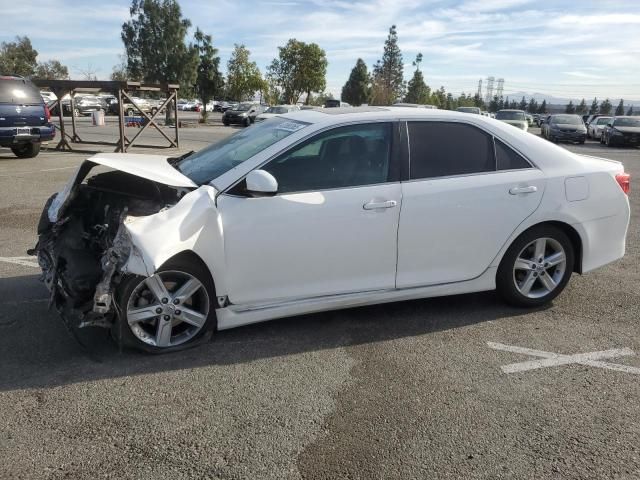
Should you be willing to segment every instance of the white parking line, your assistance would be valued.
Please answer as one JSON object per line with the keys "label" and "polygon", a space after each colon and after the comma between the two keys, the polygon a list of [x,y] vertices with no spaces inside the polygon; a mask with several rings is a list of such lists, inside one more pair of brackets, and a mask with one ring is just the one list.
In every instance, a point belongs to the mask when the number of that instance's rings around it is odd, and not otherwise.
{"label": "white parking line", "polygon": [[543,358],[543,360],[532,360],[505,365],[501,367],[502,371],[507,374],[514,373],[518,373],[538,369],[564,365],[577,364],[634,374],[640,374],[640,368],[607,362],[600,360],[635,355],[634,351],[628,348],[618,349],[614,349],[570,355],[560,354],[538,350],[492,342],[487,342],[487,345],[492,349]]}
{"label": "white parking line", "polygon": [[4,262],[9,263],[25,266],[36,268],[41,268],[33,256],[24,256],[22,257],[0,257],[0,262]]}
{"label": "white parking line", "polygon": [[53,168],[47,169],[28,171],[24,171],[14,172],[10,174],[1,174],[0,177],[13,177],[17,175],[26,174],[57,171],[71,169],[78,169],[77,164],[76,166],[64,167]]}

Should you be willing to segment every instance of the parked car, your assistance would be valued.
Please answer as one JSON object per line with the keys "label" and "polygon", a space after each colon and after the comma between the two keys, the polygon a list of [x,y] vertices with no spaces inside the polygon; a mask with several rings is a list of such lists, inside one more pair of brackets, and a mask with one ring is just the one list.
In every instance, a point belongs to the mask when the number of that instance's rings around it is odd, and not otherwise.
{"label": "parked car", "polygon": [[602,114],[590,114],[585,122],[585,126],[586,124],[587,126],[593,122],[596,119],[601,116],[605,116]]}
{"label": "parked car", "polygon": [[496,119],[526,131],[528,130],[528,123],[526,119],[525,112],[521,110],[508,109],[499,110],[496,114]]}
{"label": "parked car", "polygon": [[76,94],[73,100],[73,112],[71,110],[71,102],[69,98],[62,100],[63,111],[70,114],[72,113],[75,117],[82,116],[91,115],[92,112],[101,110],[105,112],[108,108],[106,102],[96,95]]}
{"label": "parked car", "polygon": [[552,142],[558,142],[563,141],[575,143],[585,143],[587,131],[582,119],[579,115],[569,114],[556,114],[550,116],[548,120],[545,124],[545,137]]}
{"label": "parked car", "polygon": [[52,140],[55,135],[55,129],[50,120],[50,112],[39,91],[29,80],[17,75],[5,75],[0,77],[0,147],[10,148],[15,155],[20,158],[32,158],[38,155],[41,143]]}
{"label": "parked car", "polygon": [[601,137],[602,131],[608,122],[612,117],[606,116],[600,116],[591,121],[591,123],[587,125],[587,137],[590,138],[599,140]]}
{"label": "parked car", "polygon": [[[281,317],[370,304],[497,289],[506,302],[523,307],[541,307],[561,293],[574,272],[585,274],[623,256],[629,220],[629,176],[620,162],[579,155],[504,124],[483,117],[439,110],[405,109],[399,121],[397,109],[379,107],[335,115],[326,110],[292,112],[237,132],[198,152],[175,158],[143,154],[101,153],[87,159],[62,190],[47,202],[40,221],[36,253],[52,302],[68,323],[108,327],[125,344],[152,352],[170,351],[208,340],[214,331]],[[113,170],[88,177],[95,163]],[[394,149],[395,142],[403,142],[405,149]]]}
{"label": "parked car", "polygon": [[266,109],[263,106],[256,102],[243,102],[232,108],[225,111],[222,117],[223,124],[227,126],[233,124],[241,124],[245,126],[248,126],[255,122],[256,117]]}
{"label": "parked car", "polygon": [[615,116],[609,120],[602,132],[600,141],[608,146],[640,146],[640,117],[636,116]]}
{"label": "parked car", "polygon": [[349,107],[351,106],[349,103],[340,101],[341,100],[333,99],[327,99],[324,104],[324,108],[334,108],[345,107]]}
{"label": "parked car", "polygon": [[464,113],[478,114],[479,116],[481,113],[481,109],[477,107],[459,107],[455,109],[457,110],[456,111]]}
{"label": "parked car", "polygon": [[529,114],[525,114],[527,122],[529,127],[533,125],[534,121],[533,120],[533,116]]}
{"label": "parked car", "polygon": [[433,109],[437,109],[437,107],[433,105],[425,104],[418,104],[410,103],[398,102],[391,105],[394,107],[399,107],[418,108]]}
{"label": "parked car", "polygon": [[542,136],[544,137],[545,135],[545,128],[544,126],[547,122],[550,116],[549,114],[541,114],[538,120],[538,125],[541,129]]}
{"label": "parked car", "polygon": [[300,107],[296,105],[278,105],[267,108],[263,113],[256,116],[255,121],[258,122],[277,116],[291,112],[298,111],[300,110]]}
{"label": "parked car", "polygon": [[49,91],[41,90],[40,93],[41,96],[46,105],[49,106],[58,99],[54,92]]}

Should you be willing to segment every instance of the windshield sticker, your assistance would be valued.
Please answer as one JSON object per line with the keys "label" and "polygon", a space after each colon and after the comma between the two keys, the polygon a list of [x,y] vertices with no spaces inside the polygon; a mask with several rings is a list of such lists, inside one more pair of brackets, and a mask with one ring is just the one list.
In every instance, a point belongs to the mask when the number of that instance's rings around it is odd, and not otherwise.
{"label": "windshield sticker", "polygon": [[278,130],[282,130],[290,132],[295,132],[305,127],[307,125],[303,123],[293,122],[284,122],[276,126],[277,131]]}

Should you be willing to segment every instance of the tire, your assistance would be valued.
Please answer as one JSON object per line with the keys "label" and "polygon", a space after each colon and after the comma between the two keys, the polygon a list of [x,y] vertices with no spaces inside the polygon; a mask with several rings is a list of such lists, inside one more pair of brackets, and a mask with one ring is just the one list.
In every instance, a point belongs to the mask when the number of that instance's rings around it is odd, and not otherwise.
{"label": "tire", "polygon": [[608,147],[612,147],[611,141],[609,136],[608,135],[605,141],[606,146]]}
{"label": "tire", "polygon": [[25,144],[13,147],[11,147],[12,152],[19,158],[32,158],[36,157],[39,153],[40,149],[40,143],[25,143]]}
{"label": "tire", "polygon": [[585,144],[585,139],[583,139],[578,142],[580,144]]}
{"label": "tire", "polygon": [[[152,277],[130,276],[125,278],[119,286],[116,299],[119,313],[111,331],[112,337],[123,345],[150,353],[166,353],[191,347],[209,341],[216,326],[215,306],[216,302],[215,291],[212,278],[206,266],[188,257],[178,257],[162,266]],[[187,283],[195,280],[196,289],[184,299],[184,304],[174,297]],[[167,297],[153,294],[149,285],[160,285],[156,280],[162,280]],[[141,321],[133,320],[132,311],[137,311]]]}
{"label": "tire", "polygon": [[251,120],[248,116],[244,121],[243,123],[244,127],[249,127],[251,124]]}
{"label": "tire", "polygon": [[230,124],[228,121],[224,120],[223,123],[225,126],[229,126]]}
{"label": "tire", "polygon": [[[505,301],[513,306],[531,308],[538,307],[549,303],[561,293],[570,279],[573,269],[575,256],[573,246],[567,235],[560,229],[551,225],[541,225],[531,228],[523,233],[514,241],[505,254],[500,264],[496,277],[496,285],[498,293]],[[540,251],[544,251],[543,262],[540,263]],[[559,262],[554,265],[555,260]]]}

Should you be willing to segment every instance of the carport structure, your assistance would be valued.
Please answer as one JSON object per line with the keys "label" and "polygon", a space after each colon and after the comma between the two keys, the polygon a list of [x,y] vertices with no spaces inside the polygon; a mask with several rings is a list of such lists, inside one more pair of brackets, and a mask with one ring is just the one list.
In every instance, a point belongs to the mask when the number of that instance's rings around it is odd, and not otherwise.
{"label": "carport structure", "polygon": [[[126,152],[150,125],[155,127],[168,142],[167,148],[179,148],[179,124],[177,116],[177,96],[180,85],[174,84],[151,84],[129,81],[100,81],[50,80],[32,79],[33,83],[40,88],[49,88],[58,99],[49,105],[51,109],[58,105],[59,130],[62,137],[54,149],[73,151],[70,143],[90,143],[116,146],[115,152]],[[94,142],[82,141],[77,132],[74,111],[74,96],[79,93],[109,93],[117,97],[118,105],[119,139],[116,143],[106,142]],[[166,94],[166,100],[158,107],[156,112],[150,115],[139,107],[133,100],[132,95],[141,92],[161,92]],[[131,106],[127,109],[133,108],[144,118],[144,124],[136,134],[130,139],[126,136],[125,129],[124,104],[125,99]],[[157,123],[156,118],[166,108],[172,108],[175,113],[174,134],[172,139]],[[65,126],[62,99],[68,93],[70,98],[71,124],[71,134],[67,133]],[[137,145],[143,147],[158,148],[158,145]]]}

